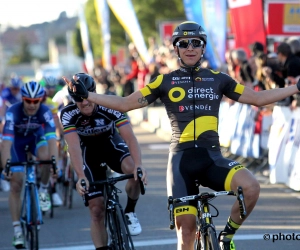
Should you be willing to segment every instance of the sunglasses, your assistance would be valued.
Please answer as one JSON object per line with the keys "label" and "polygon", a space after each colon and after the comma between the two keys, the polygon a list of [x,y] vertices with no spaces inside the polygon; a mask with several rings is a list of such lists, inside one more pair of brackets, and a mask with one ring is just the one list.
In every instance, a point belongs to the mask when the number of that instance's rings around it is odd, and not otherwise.
{"label": "sunglasses", "polygon": [[185,40],[178,41],[176,44],[177,47],[186,49],[187,48],[188,48],[190,44],[191,44],[193,48],[198,48],[203,47],[204,43],[202,40],[194,39],[183,39]]}
{"label": "sunglasses", "polygon": [[28,104],[38,104],[41,100],[41,98],[37,98],[33,99],[29,98],[23,98],[24,101]]}

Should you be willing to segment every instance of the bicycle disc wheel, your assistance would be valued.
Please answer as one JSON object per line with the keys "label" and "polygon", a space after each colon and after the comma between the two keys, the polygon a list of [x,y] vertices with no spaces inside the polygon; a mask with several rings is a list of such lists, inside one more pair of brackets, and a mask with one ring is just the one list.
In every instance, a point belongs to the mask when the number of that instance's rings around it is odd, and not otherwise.
{"label": "bicycle disc wheel", "polygon": [[31,225],[27,225],[27,238],[28,246],[30,250],[37,250],[39,249],[38,232],[38,220],[37,222],[38,214],[38,210],[37,212],[38,205],[37,203],[35,189],[33,185],[31,185],[29,186],[30,190],[30,199],[31,203],[30,210],[30,217]]}
{"label": "bicycle disc wheel", "polygon": [[133,242],[130,234],[125,216],[123,212],[120,207],[120,206],[117,205],[115,208],[116,210],[116,216],[118,221],[119,231],[119,245],[121,248],[119,249],[126,250],[133,250],[134,248]]}
{"label": "bicycle disc wheel", "polygon": [[218,241],[215,230],[213,229],[215,228],[209,227],[208,226],[207,231],[209,243],[209,250],[220,250],[219,244]]}

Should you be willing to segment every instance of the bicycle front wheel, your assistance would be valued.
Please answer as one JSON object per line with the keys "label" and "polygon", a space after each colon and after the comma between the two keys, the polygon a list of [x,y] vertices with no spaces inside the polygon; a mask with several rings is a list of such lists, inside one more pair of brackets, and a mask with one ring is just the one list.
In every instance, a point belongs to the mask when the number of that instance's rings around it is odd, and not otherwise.
{"label": "bicycle front wheel", "polygon": [[132,239],[128,228],[127,221],[124,214],[122,209],[117,205],[115,208],[116,215],[118,223],[119,241],[119,244],[120,250],[134,250],[134,247]]}
{"label": "bicycle front wheel", "polygon": [[105,222],[106,229],[108,236],[108,245],[112,247],[113,250],[118,250],[118,234],[117,232],[118,228],[114,212],[112,212],[112,208],[108,209],[107,208]]}
{"label": "bicycle front wheel", "polygon": [[209,250],[220,250],[219,244],[218,241],[216,234],[215,229],[211,227],[208,227],[207,230],[207,232],[209,244],[208,243]]}
{"label": "bicycle front wheel", "polygon": [[38,222],[38,208],[36,192],[34,184],[29,186],[30,192],[30,203],[31,203],[30,207],[30,211],[28,211],[30,215],[29,222],[30,223],[26,225],[27,227],[27,233],[26,237],[27,241],[27,244],[30,250],[37,250],[39,249],[38,230],[38,224],[41,222]]}

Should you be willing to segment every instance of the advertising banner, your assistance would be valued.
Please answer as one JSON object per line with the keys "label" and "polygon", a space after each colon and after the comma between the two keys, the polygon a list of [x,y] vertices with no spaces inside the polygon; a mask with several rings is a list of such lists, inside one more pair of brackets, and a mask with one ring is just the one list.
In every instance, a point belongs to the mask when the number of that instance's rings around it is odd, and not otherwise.
{"label": "advertising banner", "polygon": [[270,0],[265,2],[265,6],[267,17],[267,34],[269,37],[276,36],[300,36],[300,0],[282,0],[280,1]]}
{"label": "advertising banner", "polygon": [[103,49],[102,58],[102,62],[103,66],[106,70],[110,71],[112,66],[111,59],[111,51],[110,53],[111,47],[110,48],[111,41],[110,28],[109,9],[106,0],[95,0],[94,2],[97,15],[97,19],[100,26],[102,37]]}
{"label": "advertising banner", "polygon": [[149,63],[150,62],[150,58],[148,54],[148,52],[142,33],[141,29],[134,10],[133,7],[131,0],[107,0],[109,6],[112,11],[129,36],[134,44],[138,52],[142,59],[145,63]]}
{"label": "advertising banner", "polygon": [[266,35],[264,21],[263,4],[261,0],[228,0],[229,7],[231,19],[232,31],[234,35],[235,45],[236,48],[242,48],[250,55],[249,45],[255,42],[259,42],[265,45],[266,43]]}
{"label": "advertising banner", "polygon": [[207,35],[207,43],[206,48],[205,57],[209,62],[210,68],[215,69],[220,68],[225,61],[224,57],[226,46],[226,1],[220,0],[183,0],[186,16],[188,21],[194,21],[200,24],[204,29]]}
{"label": "advertising banner", "polygon": [[79,18],[80,26],[80,30],[82,43],[84,54],[84,59],[85,67],[87,71],[90,75],[93,75],[94,65],[94,61],[92,51],[90,46],[89,33],[87,24],[84,12],[84,6],[82,2],[79,2],[78,14]]}

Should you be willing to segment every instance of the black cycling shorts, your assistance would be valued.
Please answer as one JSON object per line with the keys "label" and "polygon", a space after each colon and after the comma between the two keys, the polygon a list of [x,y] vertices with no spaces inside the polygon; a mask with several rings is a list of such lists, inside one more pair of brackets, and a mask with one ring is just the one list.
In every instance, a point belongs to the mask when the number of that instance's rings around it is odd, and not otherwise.
{"label": "black cycling shorts", "polygon": [[[121,164],[124,158],[130,155],[129,150],[127,145],[118,133],[116,133],[108,137],[108,139],[103,140],[99,140],[99,145],[93,145],[89,146],[83,145],[81,146],[83,158],[84,167],[84,171],[85,175],[90,182],[95,181],[102,180],[106,179],[106,168],[102,167],[101,164],[105,163],[113,170],[118,173],[123,174],[121,168]],[[90,187],[90,192],[94,194],[89,196],[89,200],[103,195],[103,187],[99,186],[95,187]]]}
{"label": "black cycling shorts", "polygon": [[[195,195],[199,193],[199,188],[195,185],[196,181],[204,187],[208,187],[216,191],[230,190],[230,186],[233,175],[239,170],[245,167],[234,161],[223,157],[219,148],[213,149],[210,149],[198,147],[176,152],[170,152],[167,173],[167,185],[168,195],[177,198],[189,195]],[[181,203],[176,206],[188,205],[195,206],[196,202],[190,202],[188,203]]]}

